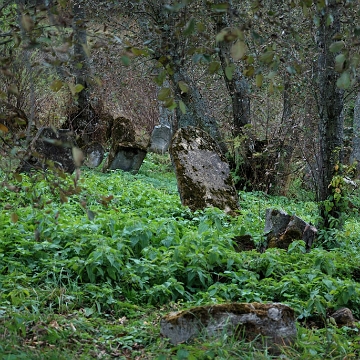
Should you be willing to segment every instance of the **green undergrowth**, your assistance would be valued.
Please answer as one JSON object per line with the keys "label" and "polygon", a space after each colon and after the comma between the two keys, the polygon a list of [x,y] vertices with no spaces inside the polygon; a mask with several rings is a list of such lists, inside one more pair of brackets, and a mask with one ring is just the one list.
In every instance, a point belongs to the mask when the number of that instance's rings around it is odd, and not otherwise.
{"label": "green undergrowth", "polygon": [[[360,319],[359,222],[356,212],[349,213],[343,230],[334,232],[316,243],[311,252],[306,254],[303,241],[295,241],[288,250],[272,249],[262,253],[255,251],[236,252],[235,236],[250,234],[260,247],[263,241],[265,210],[270,207],[282,209],[315,224],[318,220],[316,203],[256,193],[240,192],[241,214],[236,218],[231,218],[218,209],[208,209],[193,213],[181,205],[170,161],[166,156],[148,155],[139,173],[135,175],[118,171],[105,174],[84,168],[78,182],[72,177],[62,178],[59,190],[38,177],[18,176],[0,189],[0,353],[3,359],[135,358],[154,359],[272,359],[271,355],[252,344],[223,335],[213,339],[202,336],[189,343],[174,346],[159,336],[159,320],[166,312],[203,304],[229,302],[282,302],[294,308],[298,322],[298,339],[291,348],[284,348],[283,359],[360,358],[358,328],[336,328],[326,318],[329,313],[346,305]],[[311,327],[315,319],[322,319],[325,327]]]}

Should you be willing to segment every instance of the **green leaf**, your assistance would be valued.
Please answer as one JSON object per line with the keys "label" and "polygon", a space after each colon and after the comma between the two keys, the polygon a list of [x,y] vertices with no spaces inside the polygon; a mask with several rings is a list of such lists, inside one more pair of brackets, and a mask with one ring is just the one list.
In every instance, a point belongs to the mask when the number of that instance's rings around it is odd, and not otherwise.
{"label": "green leaf", "polygon": [[235,61],[242,59],[245,55],[247,50],[247,46],[246,45],[243,41],[237,40],[232,46],[230,50],[230,53],[232,57]]}
{"label": "green leaf", "polygon": [[189,87],[184,81],[180,81],[179,80],[178,85],[181,91],[181,93],[187,93],[189,91]]}
{"label": "green leaf", "polygon": [[130,59],[129,57],[124,55],[124,56],[121,57],[121,59],[122,63],[126,66],[129,66],[130,64]]}
{"label": "green leaf", "polygon": [[55,92],[59,91],[63,85],[63,82],[59,80],[55,80],[51,83],[50,87],[52,91],[53,90]]}
{"label": "green leaf", "polygon": [[234,65],[230,65],[225,68],[225,73],[226,77],[230,80],[232,80],[235,69],[235,66]]}
{"label": "green leaf", "polygon": [[163,88],[159,91],[158,95],[158,99],[161,101],[165,101],[171,94],[171,89],[166,87],[164,88]]}
{"label": "green leaf", "polygon": [[217,4],[211,4],[211,10],[218,13],[223,13],[227,12],[229,5],[228,3],[221,3]]}
{"label": "green leaf", "polygon": [[343,72],[343,71],[345,67],[346,57],[345,55],[341,53],[335,57],[335,70],[338,72]]}
{"label": "green leaf", "polygon": [[350,75],[348,71],[344,71],[338,79],[336,83],[337,87],[341,89],[347,89],[350,87],[351,83]]}
{"label": "green leaf", "polygon": [[263,75],[260,73],[261,74],[257,74],[255,78],[256,84],[256,86],[260,88],[262,86],[263,80]]}
{"label": "green leaf", "polygon": [[220,67],[220,63],[216,61],[214,61],[209,64],[209,73],[212,74],[216,73],[219,69]]}
{"label": "green leaf", "polygon": [[343,49],[345,45],[344,41],[338,41],[333,43],[332,43],[329,48],[330,51],[333,52],[339,52]]}
{"label": "green leaf", "polygon": [[274,51],[267,51],[261,55],[259,59],[262,62],[266,64],[270,64],[273,60],[275,53]]}
{"label": "green leaf", "polygon": [[74,88],[75,93],[80,93],[84,88],[85,87],[81,84],[76,84]]}
{"label": "green leaf", "polygon": [[179,100],[179,107],[182,113],[185,114],[186,114],[186,106],[183,101]]}
{"label": "green leaf", "polygon": [[190,35],[194,32],[195,26],[195,19],[193,18],[191,18],[186,25],[183,33],[186,36]]}

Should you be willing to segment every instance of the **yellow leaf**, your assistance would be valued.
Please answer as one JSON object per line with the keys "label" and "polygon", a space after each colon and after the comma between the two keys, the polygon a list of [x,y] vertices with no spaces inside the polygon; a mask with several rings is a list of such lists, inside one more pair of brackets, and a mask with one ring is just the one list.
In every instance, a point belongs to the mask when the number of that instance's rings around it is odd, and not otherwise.
{"label": "yellow leaf", "polygon": [[15,223],[17,222],[19,218],[17,214],[16,213],[12,213],[11,216],[11,220],[14,224]]}
{"label": "yellow leaf", "polygon": [[245,55],[247,50],[247,48],[246,44],[242,41],[238,40],[232,46],[230,50],[230,53],[232,57],[235,61],[242,59]]}
{"label": "yellow leaf", "polygon": [[26,32],[30,32],[34,27],[34,23],[32,19],[29,15],[23,15],[21,19],[21,23],[23,27]]}
{"label": "yellow leaf", "polygon": [[53,90],[55,92],[59,91],[63,85],[63,82],[59,80],[55,80],[51,83],[50,87],[52,91]]}
{"label": "yellow leaf", "polygon": [[76,147],[73,147],[72,150],[73,159],[76,166],[79,167],[81,166],[84,159],[84,154],[82,150]]}
{"label": "yellow leaf", "polygon": [[0,131],[6,134],[9,130],[8,129],[6,126],[0,123]]}
{"label": "yellow leaf", "polygon": [[263,75],[261,74],[257,74],[256,77],[256,85],[257,87],[261,87],[262,85],[263,79]]}

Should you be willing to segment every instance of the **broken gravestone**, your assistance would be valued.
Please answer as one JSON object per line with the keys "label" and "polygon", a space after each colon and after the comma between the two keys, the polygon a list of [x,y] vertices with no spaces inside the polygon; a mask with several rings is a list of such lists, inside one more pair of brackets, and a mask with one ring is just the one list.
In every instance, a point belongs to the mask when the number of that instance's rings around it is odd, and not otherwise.
{"label": "broken gravestone", "polygon": [[91,168],[95,168],[99,166],[103,160],[104,156],[104,150],[103,146],[99,143],[98,142],[94,142],[85,146],[83,149],[85,157],[85,161],[84,163],[87,167]]}
{"label": "broken gravestone", "polygon": [[184,206],[188,206],[192,210],[203,209],[207,207],[216,207],[234,216],[239,209],[237,192],[234,186],[230,171],[230,167],[216,142],[211,137],[211,136],[201,129],[189,126],[178,130],[173,137],[169,150],[173,164],[174,164],[181,201]]}
{"label": "broken gravestone", "polygon": [[28,172],[32,170],[42,170],[50,167],[49,161],[53,162],[54,166],[61,169],[66,172],[71,174],[76,168],[73,157],[72,149],[75,145],[75,138],[73,132],[64,129],[60,130],[56,130],[51,128],[44,127],[40,128],[30,145],[29,151],[30,155],[25,158],[18,172]]}
{"label": "broken gravestone", "polygon": [[172,133],[170,125],[165,125],[162,124],[155,126],[152,132],[149,151],[161,154],[163,154],[168,151],[169,146],[171,141]]}
{"label": "broken gravestone", "polygon": [[160,324],[160,331],[162,336],[170,339],[171,344],[176,344],[190,340],[201,334],[213,336],[225,332],[238,337],[244,337],[251,342],[260,335],[264,337],[265,346],[276,351],[279,346],[291,344],[295,340],[297,332],[295,322],[294,311],[289,307],[280,303],[271,303],[267,304],[255,303],[230,303],[195,307],[188,310],[170,313],[162,318]]}
{"label": "broken gravestone", "polygon": [[306,250],[309,251],[315,239],[318,230],[312,225],[307,223],[296,215],[291,216],[282,210],[270,209],[266,209],[265,227],[264,231],[267,239],[267,248],[279,248],[287,250],[290,244],[295,240],[303,240],[306,246]]}
{"label": "broken gravestone", "polygon": [[135,130],[130,120],[123,117],[120,117],[114,120],[111,133],[111,147],[107,158],[104,164],[103,171],[119,169],[136,174],[140,168],[147,153],[146,149],[147,148],[136,142],[135,137]]}

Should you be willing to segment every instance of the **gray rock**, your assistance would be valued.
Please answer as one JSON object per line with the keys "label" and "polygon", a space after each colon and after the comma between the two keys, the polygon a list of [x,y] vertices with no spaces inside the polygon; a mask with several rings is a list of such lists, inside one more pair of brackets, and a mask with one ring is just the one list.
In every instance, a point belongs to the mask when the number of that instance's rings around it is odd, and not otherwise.
{"label": "gray rock", "polygon": [[317,234],[317,229],[312,225],[307,223],[296,215],[291,216],[282,210],[270,209],[266,209],[265,223],[265,227],[264,231],[267,238],[267,248],[276,248],[288,249],[288,246],[295,240],[303,240],[306,245],[306,249],[310,250]]}
{"label": "gray rock", "polygon": [[163,154],[168,151],[169,146],[171,141],[172,133],[170,125],[158,125],[154,127],[151,137],[150,146],[149,151],[152,152]]}
{"label": "gray rock", "polygon": [[84,164],[89,167],[91,168],[95,168],[99,166],[103,160],[104,156],[104,149],[103,147],[100,143],[94,142],[88,145],[83,149],[85,154],[85,160]]}
{"label": "gray rock", "polygon": [[120,169],[124,171],[130,172],[136,174],[140,168],[146,155],[146,150],[142,148],[138,145],[133,143],[122,143],[118,144],[113,144],[104,165],[103,171]]}
{"label": "gray rock", "polygon": [[244,337],[251,342],[260,335],[265,336],[264,343],[265,345],[275,351],[281,346],[291,344],[296,337],[297,332],[295,322],[294,311],[289,307],[283,304],[277,303],[264,304],[258,303],[231,303],[229,304],[223,304],[202,306],[183,311],[171,313],[162,318],[160,324],[162,336],[170,339],[171,344],[176,344],[190,340],[200,334],[205,335],[215,336],[219,333],[225,332],[238,337]]}
{"label": "gray rock", "polygon": [[203,209],[207,207],[216,207],[234,216],[239,209],[237,192],[234,186],[230,172],[230,168],[225,158],[216,142],[203,130],[193,127],[186,127],[178,130],[173,137],[169,150],[175,169],[180,197],[183,205],[188,207],[192,210]]}

